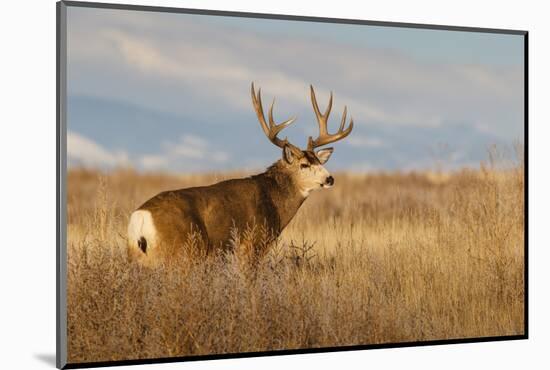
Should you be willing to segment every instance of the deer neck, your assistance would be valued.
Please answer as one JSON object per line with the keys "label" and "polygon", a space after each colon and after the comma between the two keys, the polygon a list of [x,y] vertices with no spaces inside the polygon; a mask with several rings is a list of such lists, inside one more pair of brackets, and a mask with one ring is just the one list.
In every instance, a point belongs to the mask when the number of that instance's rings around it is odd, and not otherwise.
{"label": "deer neck", "polygon": [[295,215],[300,207],[307,197],[299,188],[290,172],[286,170],[280,162],[277,162],[264,173],[260,175],[265,181],[265,190],[273,205],[279,217],[281,230],[288,224]]}

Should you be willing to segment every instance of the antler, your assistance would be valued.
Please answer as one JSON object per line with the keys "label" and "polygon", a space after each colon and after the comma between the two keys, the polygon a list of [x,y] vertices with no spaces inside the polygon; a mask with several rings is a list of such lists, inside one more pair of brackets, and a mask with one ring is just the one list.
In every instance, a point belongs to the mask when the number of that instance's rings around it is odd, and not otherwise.
{"label": "antler", "polygon": [[345,106],[339,130],[336,134],[329,134],[327,128],[328,119],[332,106],[332,93],[331,91],[328,106],[324,114],[321,115],[317,102],[314,90],[312,85],[310,85],[311,97],[312,103],[317,119],[319,127],[319,136],[314,141],[310,135],[308,142],[308,150],[313,150],[313,149],[342,139],[349,135],[353,128],[353,121],[352,117],[348,126],[344,131],[345,122],[346,123],[347,108]]}
{"label": "antler", "polygon": [[294,117],[283,122],[279,124],[275,124],[273,117],[273,109],[275,98],[270,106],[269,113],[269,125],[266,123],[262,105],[261,96],[261,87],[258,91],[257,96],[254,88],[254,84],[252,81],[251,88],[252,101],[259,121],[265,134],[273,144],[277,146],[282,148],[286,145],[291,145],[286,138],[282,140],[277,137],[277,134],[283,129],[291,124],[296,118]]}

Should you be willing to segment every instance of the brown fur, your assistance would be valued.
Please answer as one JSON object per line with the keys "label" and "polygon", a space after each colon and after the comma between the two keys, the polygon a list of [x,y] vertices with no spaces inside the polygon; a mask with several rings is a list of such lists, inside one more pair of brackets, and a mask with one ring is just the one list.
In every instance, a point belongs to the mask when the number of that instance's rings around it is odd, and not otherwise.
{"label": "brown fur", "polygon": [[139,209],[151,212],[159,238],[159,245],[165,258],[179,252],[192,232],[198,232],[210,252],[216,249],[229,249],[232,229],[242,231],[254,225],[264,225],[274,240],[294,216],[305,199],[299,190],[293,176],[293,170],[298,164],[292,166],[279,159],[266,172],[246,178],[223,181],[210,186],[205,186],[162,192],[144,203]]}

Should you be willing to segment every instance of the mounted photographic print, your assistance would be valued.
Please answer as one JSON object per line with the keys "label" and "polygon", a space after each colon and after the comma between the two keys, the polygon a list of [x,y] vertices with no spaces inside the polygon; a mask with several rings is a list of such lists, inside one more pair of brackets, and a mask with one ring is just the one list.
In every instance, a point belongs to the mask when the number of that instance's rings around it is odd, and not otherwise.
{"label": "mounted photographic print", "polygon": [[527,31],[468,28],[94,3],[62,2],[58,4],[58,254],[57,367],[78,367],[301,353],[527,338],[526,148],[527,132]]}

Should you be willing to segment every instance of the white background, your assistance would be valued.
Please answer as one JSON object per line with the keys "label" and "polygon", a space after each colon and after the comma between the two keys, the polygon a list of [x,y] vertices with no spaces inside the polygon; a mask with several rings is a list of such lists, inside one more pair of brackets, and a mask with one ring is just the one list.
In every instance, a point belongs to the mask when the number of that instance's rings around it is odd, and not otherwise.
{"label": "white background", "polygon": [[[55,4],[54,0],[12,1],[3,2],[0,26],[1,75],[0,84],[2,93],[0,143],[1,158],[0,227],[0,368],[50,368],[54,367],[55,339],[55,30]],[[548,351],[550,347],[548,249],[546,209],[549,205],[547,191],[550,187],[546,161],[550,127],[548,87],[550,66],[549,39],[550,22],[543,1],[449,1],[407,0],[370,3],[344,0],[326,2],[290,0],[256,1],[248,0],[158,1],[126,1],[135,4],[152,5],[360,19],[529,30],[530,159],[529,166],[530,275],[530,340],[519,341],[362,351],[154,365],[158,368],[209,369],[267,369],[316,367],[321,368],[397,368],[447,369],[484,368],[517,369],[525,365],[529,368],[549,368]]]}

